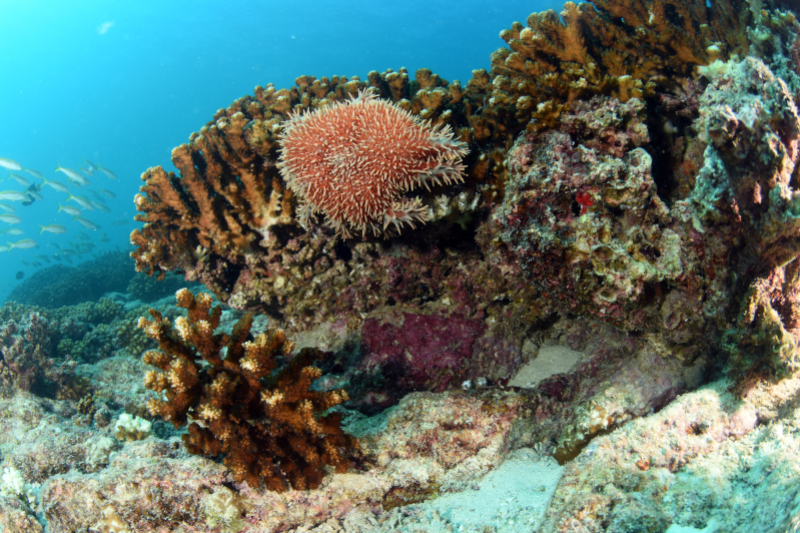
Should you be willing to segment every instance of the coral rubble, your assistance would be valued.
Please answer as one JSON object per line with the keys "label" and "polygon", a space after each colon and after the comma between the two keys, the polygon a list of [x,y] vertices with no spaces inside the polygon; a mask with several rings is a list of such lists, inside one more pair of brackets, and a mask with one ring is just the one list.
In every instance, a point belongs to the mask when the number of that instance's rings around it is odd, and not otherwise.
{"label": "coral rubble", "polygon": [[275,374],[276,358],[289,355],[293,347],[280,330],[260,334],[254,339],[248,340],[253,319],[248,314],[235,326],[231,335],[213,332],[219,327],[221,307],[212,307],[213,299],[206,293],[195,298],[186,288],[177,292],[178,306],[188,310],[188,317],[177,317],[174,328],[158,311],[151,309],[153,320],[141,319],[139,325],[150,337],[159,343],[159,351],[148,351],[142,360],[162,371],[149,371],[145,378],[146,387],[164,395],[165,400],[152,398],[147,406],[152,415],[158,415],[178,427],[193,419],[184,440],[190,453],[212,456],[225,455],[224,461],[239,482],[246,481],[252,488],[263,484],[272,490],[317,488],[324,474],[322,465],[331,465],[339,472],[345,472],[350,465],[349,455],[358,449],[357,441],[339,428],[341,415],[336,413],[319,414],[349,399],[343,389],[324,392],[311,390],[312,383],[322,372],[309,364],[321,353],[305,349]]}

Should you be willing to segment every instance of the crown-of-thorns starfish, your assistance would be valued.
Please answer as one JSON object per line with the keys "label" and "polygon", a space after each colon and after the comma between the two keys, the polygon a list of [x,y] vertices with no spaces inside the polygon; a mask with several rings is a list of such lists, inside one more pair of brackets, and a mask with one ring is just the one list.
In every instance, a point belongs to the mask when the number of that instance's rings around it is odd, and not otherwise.
{"label": "crown-of-thorns starfish", "polygon": [[281,135],[282,151],[278,167],[288,185],[300,200],[300,223],[306,226],[316,214],[324,214],[326,223],[345,238],[351,237],[350,230],[360,231],[364,236],[368,230],[377,236],[386,236],[386,230],[391,224],[399,231],[404,223],[414,228],[414,222],[424,223],[430,217],[419,198],[407,198],[404,194],[417,188],[463,181],[461,160],[468,151],[466,144],[453,139],[453,132],[449,125],[435,126],[388,102],[368,93],[360,93],[356,98],[293,116],[288,120]]}

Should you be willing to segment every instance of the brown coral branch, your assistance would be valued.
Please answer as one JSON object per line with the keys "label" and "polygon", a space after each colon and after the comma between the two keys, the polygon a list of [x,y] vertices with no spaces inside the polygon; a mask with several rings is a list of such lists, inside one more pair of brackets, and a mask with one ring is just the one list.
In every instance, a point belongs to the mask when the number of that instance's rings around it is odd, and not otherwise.
{"label": "brown coral branch", "polygon": [[[340,429],[340,414],[320,415],[325,411],[348,400],[345,390],[321,392],[311,390],[311,385],[322,373],[310,364],[322,354],[318,351],[304,350],[273,376],[277,357],[290,355],[293,345],[280,330],[261,334],[249,341],[253,318],[249,314],[238,322],[230,336],[213,332],[219,325],[221,307],[213,307],[210,295],[202,293],[196,297],[185,288],[176,294],[178,306],[187,309],[187,316],[176,318],[174,328],[158,311],[150,310],[153,320],[140,319],[140,327],[159,344],[159,350],[146,353],[143,360],[160,370],[148,372],[144,386],[165,396],[166,400],[152,399],[148,405],[151,414],[160,416],[178,427],[193,419],[183,440],[191,453],[213,456],[221,455],[237,481],[256,486],[263,484],[272,490],[317,488],[324,475],[323,467],[328,464],[341,473],[350,468],[350,459],[358,450],[358,442]],[[209,366],[199,365],[202,358]]]}

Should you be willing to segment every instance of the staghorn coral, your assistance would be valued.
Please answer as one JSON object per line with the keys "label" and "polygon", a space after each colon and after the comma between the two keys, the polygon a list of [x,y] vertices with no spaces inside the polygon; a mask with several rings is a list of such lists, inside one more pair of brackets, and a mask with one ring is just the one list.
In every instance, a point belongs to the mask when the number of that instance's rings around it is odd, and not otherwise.
{"label": "staghorn coral", "polygon": [[[463,165],[459,162],[467,151],[465,143],[454,141],[451,126],[433,127],[424,123],[411,114],[370,93],[361,93],[355,98],[343,103],[336,103],[309,113],[293,115],[285,125],[281,137],[282,150],[278,166],[283,178],[302,203],[300,210],[300,223],[306,228],[317,213],[325,215],[326,223],[347,239],[351,237],[350,229],[379,236],[389,236],[388,227],[399,232],[404,223],[414,228],[414,222],[425,223],[429,217],[419,198],[405,198],[403,194],[420,188],[462,182]],[[318,146],[326,146],[322,152]]]}
{"label": "staghorn coral", "polygon": [[359,448],[355,439],[343,433],[339,426],[341,414],[318,415],[349,398],[343,390],[320,392],[310,390],[312,382],[321,376],[321,370],[309,365],[321,352],[305,349],[275,374],[276,357],[289,355],[293,347],[280,330],[262,334],[248,341],[253,318],[248,314],[235,326],[231,335],[214,332],[219,325],[221,307],[212,308],[211,296],[203,293],[196,298],[185,288],[176,294],[178,306],[187,309],[189,315],[176,318],[174,327],[158,312],[151,309],[152,320],[141,317],[139,326],[159,344],[159,351],[146,352],[142,360],[162,371],[150,371],[145,378],[146,387],[162,394],[166,400],[152,399],[147,406],[151,414],[160,416],[178,427],[193,419],[183,440],[191,453],[215,456],[222,454],[237,481],[256,487],[262,484],[274,491],[310,489],[318,487],[324,475],[323,465],[331,465],[339,472],[345,472],[350,465],[348,454]]}

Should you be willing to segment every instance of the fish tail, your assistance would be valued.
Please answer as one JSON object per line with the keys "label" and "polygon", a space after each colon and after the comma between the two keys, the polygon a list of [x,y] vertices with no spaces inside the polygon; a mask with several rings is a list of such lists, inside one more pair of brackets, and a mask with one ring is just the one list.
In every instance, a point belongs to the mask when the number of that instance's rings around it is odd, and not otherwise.
{"label": "fish tail", "polygon": [[45,226],[44,226],[40,224],[39,225],[41,229],[40,234],[41,236],[45,230]]}

